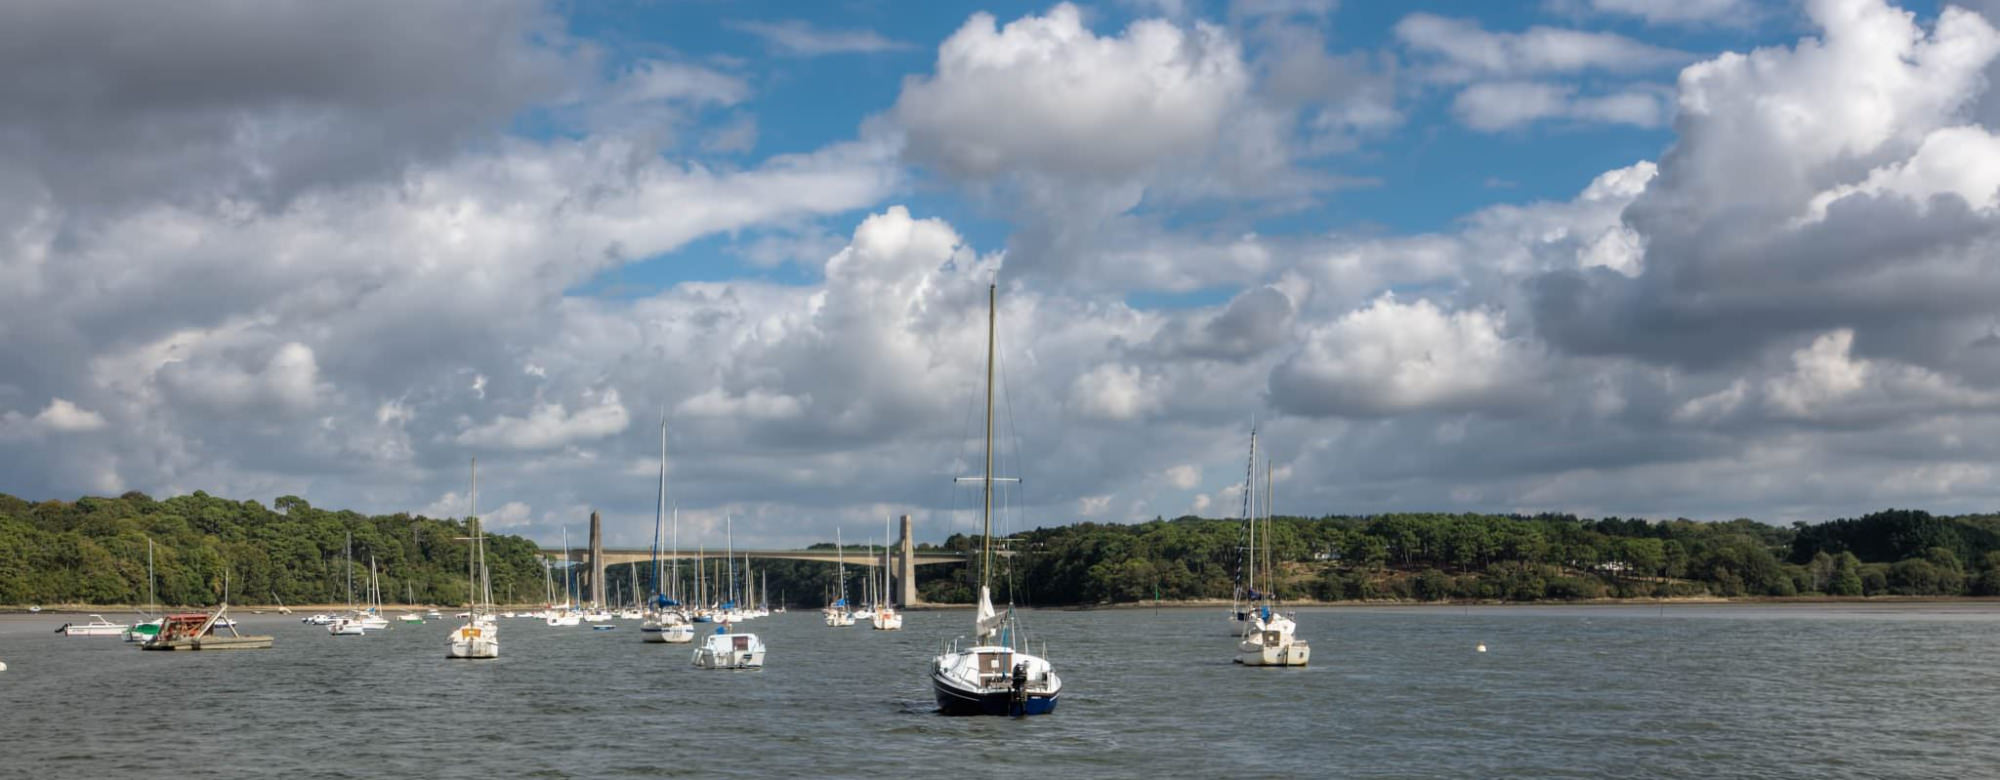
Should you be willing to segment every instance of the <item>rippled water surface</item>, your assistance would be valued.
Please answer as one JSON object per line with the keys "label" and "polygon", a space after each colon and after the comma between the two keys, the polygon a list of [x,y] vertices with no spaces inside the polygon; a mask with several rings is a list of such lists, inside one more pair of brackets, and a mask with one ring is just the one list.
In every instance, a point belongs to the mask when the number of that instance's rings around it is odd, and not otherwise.
{"label": "rippled water surface", "polygon": [[763,672],[707,672],[690,667],[688,646],[644,645],[631,622],[606,632],[502,621],[503,659],[485,662],[447,661],[442,655],[451,620],[344,639],[286,617],[243,615],[246,632],[277,635],[272,651],[145,654],[117,640],[51,635],[68,617],[0,617],[0,776],[120,777],[180,768],[163,776],[344,777],[933,776],[946,772],[1022,776],[1806,777],[1993,776],[1999,772],[2000,604],[1885,606],[1439,608],[1302,610],[1298,622],[1313,646],[1313,666],[1294,670],[1236,668],[1220,610],[1029,611],[1025,616],[1067,681],[1058,713],[1020,721],[936,716],[925,671],[931,655],[970,624],[968,612],[910,612],[904,632],[824,628],[814,613],[794,612],[748,623],[770,646]]}

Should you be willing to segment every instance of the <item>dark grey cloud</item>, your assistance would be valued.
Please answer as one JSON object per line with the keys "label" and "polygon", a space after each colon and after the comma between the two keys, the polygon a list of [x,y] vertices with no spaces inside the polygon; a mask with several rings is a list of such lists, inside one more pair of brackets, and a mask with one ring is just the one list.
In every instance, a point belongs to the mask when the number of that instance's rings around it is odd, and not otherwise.
{"label": "dark grey cloud", "polygon": [[297,0],[245,3],[199,0],[186,3],[14,3],[0,9],[0,140],[0,153],[18,175],[29,175],[67,209],[87,210],[168,198],[184,202],[226,198],[276,204],[312,187],[373,178],[415,161],[457,153],[460,145],[502,125],[525,106],[558,95],[583,73],[564,42],[562,27],[533,3],[468,1],[320,3]]}

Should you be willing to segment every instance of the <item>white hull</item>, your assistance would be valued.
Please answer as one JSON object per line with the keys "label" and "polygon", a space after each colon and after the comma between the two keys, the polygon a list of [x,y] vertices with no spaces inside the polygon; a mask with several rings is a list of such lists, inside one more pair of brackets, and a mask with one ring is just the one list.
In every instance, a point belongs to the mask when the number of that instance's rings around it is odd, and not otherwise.
{"label": "white hull", "polygon": [[64,630],[65,636],[121,636],[130,629],[126,626],[112,625],[87,625],[79,626],[73,625]]}
{"label": "white hull", "polygon": [[1308,663],[1310,655],[1309,644],[1295,637],[1296,624],[1290,619],[1279,614],[1266,622],[1253,619],[1238,645],[1235,663],[1248,666],[1304,667]]}
{"label": "white hull", "polygon": [[826,626],[831,627],[849,627],[855,625],[855,619],[853,615],[841,613],[829,613],[824,620]]}
{"label": "white hull", "polygon": [[580,625],[581,621],[581,616],[574,614],[566,614],[562,615],[552,615],[545,618],[545,625],[553,627],[572,627]]}
{"label": "white hull", "polygon": [[695,650],[694,666],[703,669],[751,669],[763,667],[764,654],[762,651],[747,652],[713,652],[704,648]]}
{"label": "white hull", "polygon": [[900,613],[886,612],[875,615],[871,621],[871,626],[877,630],[901,630],[903,623],[903,617]]}
{"label": "white hull", "polygon": [[447,658],[458,659],[494,659],[499,657],[499,646],[496,627],[490,623],[476,623],[463,626],[454,631],[448,643]]}
{"label": "white hull", "polygon": [[693,626],[684,623],[675,625],[663,626],[654,626],[650,624],[641,627],[643,641],[651,643],[661,643],[684,644],[692,642],[694,635]]}
{"label": "white hull", "polygon": [[365,628],[361,622],[344,619],[336,619],[327,625],[327,630],[331,636],[360,636],[365,635]]}
{"label": "white hull", "polygon": [[692,660],[695,667],[702,669],[758,669],[764,665],[765,647],[755,634],[713,634],[706,639],[703,645],[694,651]]}

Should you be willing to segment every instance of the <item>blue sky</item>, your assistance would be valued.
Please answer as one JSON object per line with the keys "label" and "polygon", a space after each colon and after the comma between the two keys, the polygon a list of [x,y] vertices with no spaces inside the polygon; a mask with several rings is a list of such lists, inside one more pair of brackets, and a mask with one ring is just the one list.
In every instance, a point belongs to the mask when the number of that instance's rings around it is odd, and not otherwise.
{"label": "blue sky", "polygon": [[[741,165],[769,155],[802,153],[854,137],[864,121],[892,107],[904,78],[929,72],[939,43],[980,11],[1005,21],[1047,10],[1051,3],[958,4],[954,3],[646,3],[585,3],[560,6],[572,34],[604,49],[603,68],[609,76],[639,60],[663,57],[711,66],[744,76],[756,91],[743,105],[703,114],[701,121],[714,128],[746,113],[757,117],[758,135],[754,150],[714,157],[718,165]],[[1448,92],[1416,90],[1401,106],[1408,118],[1362,148],[1314,162],[1325,173],[1367,181],[1327,193],[1312,205],[1243,222],[1239,227],[1267,233],[1327,233],[1395,234],[1446,230],[1461,217],[1486,205],[1567,199],[1601,172],[1655,157],[1673,140],[1669,128],[1569,121],[1500,132],[1474,131],[1450,120]],[[1395,23],[1418,11],[1477,21],[1490,32],[1517,32],[1540,24],[1611,32],[1700,55],[1784,42],[1798,34],[1796,20],[1762,12],[1713,24],[1661,26],[1614,15],[1564,13],[1530,3],[1415,2],[1411,3],[1345,3],[1314,24],[1335,50],[1375,54],[1396,52]],[[622,295],[688,280],[709,281],[746,276],[800,284],[817,281],[807,268],[753,268],[732,254],[730,240],[717,237],[639,265],[622,267],[576,290],[582,294]],[[923,214],[945,218],[979,247],[998,248],[1008,240],[1009,224],[932,181],[917,181],[902,199]],[[809,24],[818,32],[873,32],[894,46],[878,51],[808,56],[785,54],[742,24]],[[1091,30],[1112,36],[1151,9],[1138,4],[1086,4]],[[1236,290],[1218,288],[1176,293],[1140,292],[1126,298],[1140,307],[1215,304]],[[1227,3],[1197,3],[1199,17],[1227,19]],[[1670,83],[1671,67],[1649,75]]]}

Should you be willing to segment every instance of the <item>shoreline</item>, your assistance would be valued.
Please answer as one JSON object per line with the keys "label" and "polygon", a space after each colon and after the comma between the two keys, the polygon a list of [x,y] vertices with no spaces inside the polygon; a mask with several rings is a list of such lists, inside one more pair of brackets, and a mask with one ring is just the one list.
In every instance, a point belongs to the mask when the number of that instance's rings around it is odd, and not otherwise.
{"label": "shoreline", "polygon": [[[1466,607],[1671,606],[1869,605],[1914,606],[1933,604],[2000,604],[2000,596],[1793,596],[1703,597],[1566,599],[1562,600],[1512,601],[1500,600],[1461,600],[1429,601],[1386,599],[1327,601],[1303,600],[1282,602],[1282,608]],[[1116,603],[1030,606],[1025,609],[1076,611],[1150,609],[1217,609],[1232,606],[1229,600],[1207,599],[1199,600],[1171,600]],[[95,605],[63,604],[42,606],[39,613],[30,612],[29,605],[0,605],[0,615],[30,615],[147,614],[143,605]],[[436,610],[451,615],[465,607],[438,605],[386,605],[381,608],[384,615]],[[347,612],[347,604],[286,605],[294,615]],[[906,612],[951,611],[975,608],[974,604],[926,603],[899,607]],[[278,605],[230,605],[231,614],[280,614]],[[158,614],[207,611],[209,607],[183,607],[159,606]],[[530,611],[545,608],[539,604],[494,606],[498,611]],[[790,608],[789,612],[818,612],[818,608],[802,607]]]}

